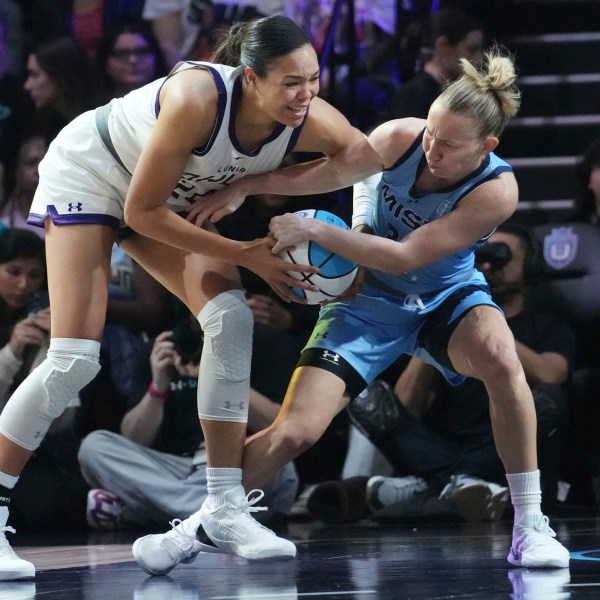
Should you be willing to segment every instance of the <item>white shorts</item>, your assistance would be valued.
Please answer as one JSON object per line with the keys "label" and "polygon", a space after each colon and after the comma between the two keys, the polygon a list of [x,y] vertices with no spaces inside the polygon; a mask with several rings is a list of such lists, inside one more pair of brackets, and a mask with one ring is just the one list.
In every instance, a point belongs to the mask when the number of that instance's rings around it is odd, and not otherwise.
{"label": "white shorts", "polygon": [[130,184],[131,177],[116,161],[103,144],[95,123],[94,111],[88,111],[75,119],[63,129],[53,141],[39,167],[40,180],[30,210],[28,223],[42,227],[46,218],[50,217],[55,225],[82,224],[104,224],[116,227],[124,227],[123,215],[125,198]]}

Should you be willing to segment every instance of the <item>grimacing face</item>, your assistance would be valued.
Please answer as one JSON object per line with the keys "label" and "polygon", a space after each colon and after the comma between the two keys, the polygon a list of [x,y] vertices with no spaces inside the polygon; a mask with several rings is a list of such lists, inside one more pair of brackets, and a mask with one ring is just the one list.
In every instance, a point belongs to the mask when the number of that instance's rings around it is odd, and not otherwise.
{"label": "grimacing face", "polygon": [[496,137],[481,138],[477,121],[469,115],[449,110],[439,98],[433,104],[430,109],[423,138],[423,146],[428,166],[433,176],[450,184],[460,180],[477,169],[485,157],[498,143]]}
{"label": "grimacing face", "polygon": [[287,126],[296,127],[300,125],[306,114],[313,98],[319,93],[319,65],[315,50],[307,43],[306,45],[274,61],[270,67],[265,78],[258,78],[252,69],[246,68],[246,75],[250,85],[254,85],[260,106],[272,119]]}

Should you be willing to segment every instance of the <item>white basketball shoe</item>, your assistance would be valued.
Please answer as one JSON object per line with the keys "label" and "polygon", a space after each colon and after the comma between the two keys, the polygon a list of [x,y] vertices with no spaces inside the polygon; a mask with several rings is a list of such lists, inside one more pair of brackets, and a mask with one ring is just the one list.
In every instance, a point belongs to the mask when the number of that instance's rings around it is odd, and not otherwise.
{"label": "white basketball shoe", "polygon": [[35,577],[35,568],[33,564],[18,557],[10,545],[6,537],[6,532],[15,533],[15,529],[6,525],[8,518],[8,508],[4,506],[0,508],[0,581],[5,581],[31,578]]}
{"label": "white basketball shoe", "polygon": [[267,509],[253,506],[265,496],[261,490],[253,490],[246,495],[241,484],[224,493],[225,498],[223,504],[214,506],[210,495],[204,502],[199,512],[203,530],[219,551],[234,554],[251,560],[270,559],[290,559],[296,556],[296,546],[290,541],[279,537],[273,532],[256,521],[249,513]]}
{"label": "white basketball shoe", "polygon": [[535,568],[565,568],[569,566],[570,555],[567,549],[555,539],[556,535],[549,525],[549,519],[541,513],[525,513],[513,527],[512,545],[507,559],[513,566]]}
{"label": "white basketball shoe", "polygon": [[188,563],[193,561],[204,546],[196,538],[196,533],[200,523],[198,511],[183,521],[176,519],[170,522],[172,529],[164,534],[151,534],[137,539],[134,543],[132,549],[133,556],[140,567],[147,573],[151,575],[165,575],[181,562]]}

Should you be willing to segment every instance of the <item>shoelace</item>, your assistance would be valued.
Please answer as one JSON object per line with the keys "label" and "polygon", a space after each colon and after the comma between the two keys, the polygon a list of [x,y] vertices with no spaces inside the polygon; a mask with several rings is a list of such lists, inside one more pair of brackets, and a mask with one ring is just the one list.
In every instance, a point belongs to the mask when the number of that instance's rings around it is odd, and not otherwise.
{"label": "shoelace", "polygon": [[195,533],[188,533],[185,528],[184,522],[180,519],[175,519],[169,522],[173,529],[166,534],[163,541],[169,548],[177,553],[187,553],[193,549],[195,540]]}
{"label": "shoelace", "polygon": [[[264,497],[264,491],[257,489],[252,489],[241,502],[240,505],[241,510],[247,513],[254,512],[266,511],[269,509],[266,507],[259,507],[253,506],[258,502]],[[259,494],[253,498],[250,497],[255,493]]]}
{"label": "shoelace", "polygon": [[543,515],[541,520],[536,523],[533,529],[542,534],[546,534],[555,539],[556,535],[554,530],[549,526],[549,518],[545,515]]}

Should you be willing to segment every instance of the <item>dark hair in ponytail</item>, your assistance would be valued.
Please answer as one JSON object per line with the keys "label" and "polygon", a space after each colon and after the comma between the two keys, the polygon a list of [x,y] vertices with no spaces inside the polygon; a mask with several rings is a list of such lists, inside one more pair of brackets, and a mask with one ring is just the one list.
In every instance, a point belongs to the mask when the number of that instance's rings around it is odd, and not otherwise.
{"label": "dark hair in ponytail", "polygon": [[225,37],[217,46],[214,51],[213,58],[214,62],[236,67],[242,65],[252,68],[258,77],[265,78],[269,68],[275,60],[311,43],[305,31],[290,18],[278,15],[274,15],[247,22],[237,22],[232,25]]}

